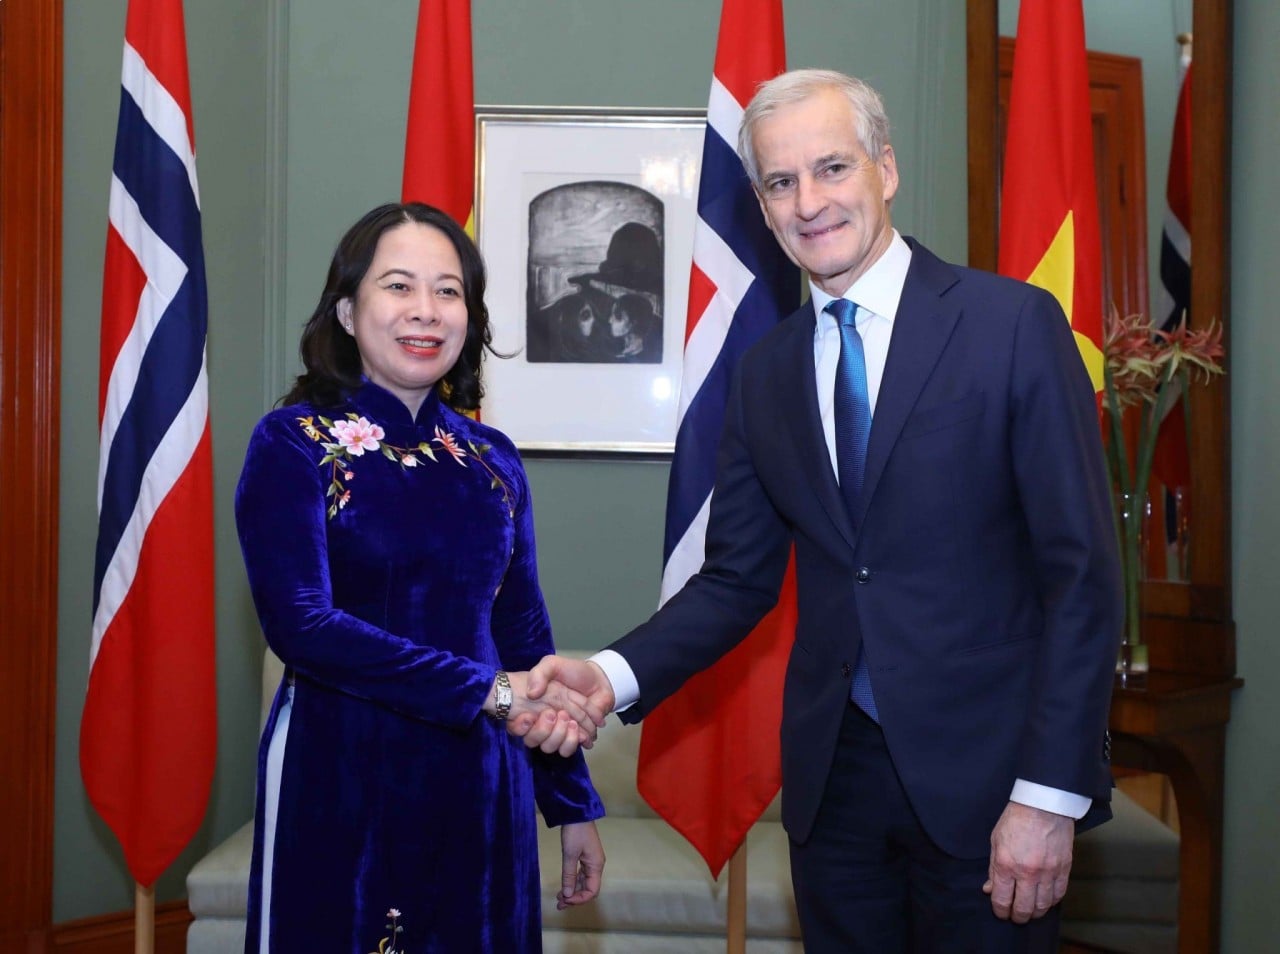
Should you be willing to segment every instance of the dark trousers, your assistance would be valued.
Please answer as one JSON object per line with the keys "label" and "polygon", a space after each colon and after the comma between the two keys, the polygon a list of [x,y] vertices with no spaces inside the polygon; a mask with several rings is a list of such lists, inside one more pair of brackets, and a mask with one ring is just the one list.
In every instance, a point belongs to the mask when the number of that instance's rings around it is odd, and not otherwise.
{"label": "dark trousers", "polygon": [[1021,926],[996,918],[982,886],[987,877],[989,857],[959,860],[941,851],[923,830],[902,787],[879,726],[851,703],[842,722],[836,756],[813,832],[804,844],[791,843],[792,876],[806,954],[1053,954],[1058,948],[1059,909],[1055,907],[1045,917]]}

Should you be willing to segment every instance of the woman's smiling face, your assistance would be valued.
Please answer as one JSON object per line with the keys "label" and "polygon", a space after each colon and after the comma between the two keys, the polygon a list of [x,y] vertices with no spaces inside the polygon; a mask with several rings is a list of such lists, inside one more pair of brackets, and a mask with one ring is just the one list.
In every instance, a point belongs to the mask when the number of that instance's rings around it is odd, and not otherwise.
{"label": "woman's smiling face", "polygon": [[337,307],[338,320],[357,343],[365,376],[395,395],[415,414],[432,387],[450,371],[462,351],[468,328],[461,261],[450,239],[437,228],[410,221],[385,232],[379,240],[375,254],[353,297],[340,300]]}

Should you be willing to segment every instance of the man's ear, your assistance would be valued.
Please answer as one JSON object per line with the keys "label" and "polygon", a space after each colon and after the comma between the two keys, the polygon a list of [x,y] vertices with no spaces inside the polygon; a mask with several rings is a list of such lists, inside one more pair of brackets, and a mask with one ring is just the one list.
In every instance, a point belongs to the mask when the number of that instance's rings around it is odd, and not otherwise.
{"label": "man's ear", "polygon": [[884,200],[887,204],[893,199],[898,188],[899,180],[895,154],[892,145],[885,145],[879,164],[884,188]]}

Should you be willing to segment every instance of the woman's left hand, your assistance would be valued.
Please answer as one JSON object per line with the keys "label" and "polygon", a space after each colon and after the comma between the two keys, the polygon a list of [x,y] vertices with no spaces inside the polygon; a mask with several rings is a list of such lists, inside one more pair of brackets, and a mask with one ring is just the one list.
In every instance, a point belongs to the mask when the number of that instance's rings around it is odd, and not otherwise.
{"label": "woman's left hand", "polygon": [[595,821],[561,825],[562,859],[562,889],[557,895],[557,909],[562,910],[570,906],[582,904],[595,898],[600,891],[602,872],[606,861]]}

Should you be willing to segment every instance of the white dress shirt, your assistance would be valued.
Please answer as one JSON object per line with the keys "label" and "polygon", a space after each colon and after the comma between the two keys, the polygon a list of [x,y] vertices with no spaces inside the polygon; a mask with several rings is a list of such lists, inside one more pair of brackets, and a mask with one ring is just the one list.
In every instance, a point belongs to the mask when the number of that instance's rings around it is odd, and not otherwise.
{"label": "white dress shirt", "polygon": [[[863,342],[870,409],[873,421],[894,323],[911,259],[911,250],[895,229],[889,247],[842,296],[857,305],[855,323]],[[810,282],[810,293],[817,318],[814,337],[814,356],[817,398],[825,440],[833,470],[839,476],[835,445],[834,405],[835,380],[840,350],[839,326],[835,318],[823,309],[835,298]],[[1017,778],[1010,796],[1011,801],[1078,819],[1088,811],[1092,800],[1088,797]],[[590,658],[604,670],[615,692],[615,712],[632,706],[640,697],[639,686],[633,671],[622,655],[612,650],[603,650]]]}

